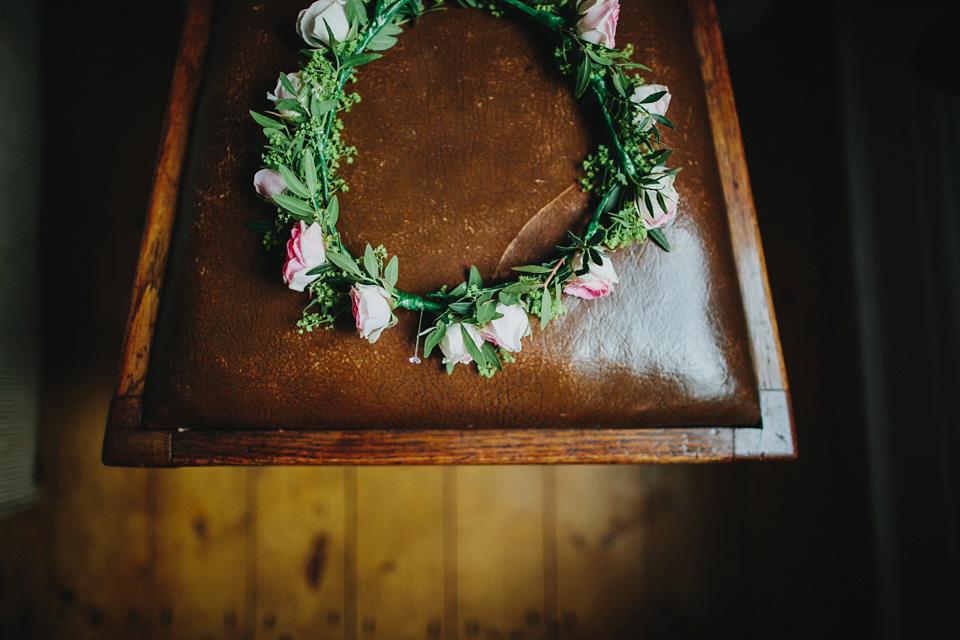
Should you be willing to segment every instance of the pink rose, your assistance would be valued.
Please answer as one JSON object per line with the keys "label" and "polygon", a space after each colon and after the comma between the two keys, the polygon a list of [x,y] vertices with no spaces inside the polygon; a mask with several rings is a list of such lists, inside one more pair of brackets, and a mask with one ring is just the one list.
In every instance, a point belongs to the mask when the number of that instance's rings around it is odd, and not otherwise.
{"label": "pink rose", "polygon": [[282,177],[278,172],[268,169],[261,169],[254,175],[254,185],[256,192],[271,202],[275,204],[273,196],[281,194],[287,189],[286,184]]}
{"label": "pink rose", "polygon": [[[619,279],[609,258],[603,254],[601,265],[590,262],[588,266],[589,272],[570,281],[564,286],[564,293],[584,299],[595,299],[609,294],[614,283],[618,283]],[[573,266],[574,270],[578,271],[583,268],[583,254],[578,254],[574,260]]]}
{"label": "pink rose", "polygon": [[[289,92],[283,85],[279,78],[277,84],[273,92],[267,92],[267,98],[276,104],[280,101],[286,99],[298,99],[298,94]],[[287,78],[294,89],[299,92],[302,87],[302,80],[299,72],[286,74]],[[285,116],[291,118],[300,115],[296,112],[291,110],[281,110],[280,113]]]}
{"label": "pink rose", "polygon": [[385,289],[376,285],[362,284],[356,284],[350,291],[353,313],[360,336],[366,339],[371,343],[375,343],[384,329],[394,325],[396,320],[393,314],[393,300]]}
{"label": "pink rose", "polygon": [[580,18],[576,25],[578,37],[586,41],[613,49],[615,46],[615,36],[620,9],[619,0],[580,0],[577,8]]}
{"label": "pink rose", "polygon": [[[672,97],[666,86],[658,84],[643,84],[635,87],[634,91],[630,98],[631,101],[639,105],[649,113],[664,116],[669,106]],[[667,93],[652,103],[639,104],[645,99],[653,94],[666,91]],[[642,111],[637,114],[637,120],[642,121],[645,117]]]}
{"label": "pink rose", "polygon": [[463,334],[461,327],[465,328],[467,333],[479,350],[483,343],[483,339],[477,327],[473,325],[458,323],[453,323],[447,329],[443,337],[439,342],[439,346],[444,356],[442,361],[445,365],[450,362],[464,364],[468,364],[473,361],[466,348],[463,338]]}
{"label": "pink rose", "polygon": [[291,237],[287,244],[286,251],[287,260],[283,268],[283,279],[292,290],[303,291],[308,284],[318,276],[308,276],[307,272],[327,262],[326,261],[324,240],[321,227],[317,223],[313,223],[308,227],[305,222],[301,221],[291,229]]}
{"label": "pink rose", "polygon": [[[636,206],[642,218],[645,228],[649,229],[658,228],[671,221],[677,212],[679,195],[674,186],[675,175],[665,173],[667,168],[658,165],[651,172],[650,177],[657,179],[657,184],[646,187],[649,196],[652,209],[648,208],[643,196],[636,198]],[[666,209],[661,207],[657,198],[657,192],[662,196]]]}
{"label": "pink rose", "polygon": [[525,310],[519,305],[508,306],[498,302],[496,312],[504,315],[503,317],[491,320],[481,332],[481,336],[495,345],[509,352],[521,352],[521,339],[530,335],[531,329],[529,318]]}
{"label": "pink rose", "polygon": [[350,31],[350,25],[345,11],[346,0],[317,0],[306,9],[301,11],[298,16],[296,28],[298,34],[310,47],[317,48],[330,45],[327,28],[327,24],[336,41],[342,41],[347,37]]}

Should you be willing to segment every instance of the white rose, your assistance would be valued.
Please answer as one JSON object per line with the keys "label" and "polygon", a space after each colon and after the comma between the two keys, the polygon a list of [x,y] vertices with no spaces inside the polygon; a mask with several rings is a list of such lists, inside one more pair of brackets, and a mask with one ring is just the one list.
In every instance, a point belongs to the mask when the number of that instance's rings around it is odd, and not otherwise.
{"label": "white rose", "polygon": [[[636,205],[642,217],[644,226],[648,229],[659,228],[668,222],[675,216],[678,207],[679,195],[674,186],[675,175],[665,173],[667,169],[662,166],[656,166],[651,172],[650,177],[657,180],[656,184],[645,187],[648,193],[652,209],[648,208],[645,199],[641,196],[637,198]],[[658,193],[662,196],[666,209],[661,208],[657,198]]]}
{"label": "white rose", "polygon": [[393,300],[386,290],[376,285],[356,284],[350,291],[352,309],[361,338],[365,338],[371,343],[375,343],[384,329],[394,325],[396,320],[392,312],[393,308]]}
{"label": "white rose", "polygon": [[[612,289],[612,285],[620,281],[608,256],[602,254],[602,261],[599,266],[591,261],[588,265],[588,272],[569,281],[564,288],[564,293],[585,299],[595,299],[609,294]],[[578,253],[573,262],[573,267],[576,272],[583,268],[583,255]]]}
{"label": "white rose", "polygon": [[317,48],[330,45],[326,24],[337,41],[342,41],[349,35],[350,27],[345,8],[346,0],[317,0],[306,9],[302,10],[298,16],[296,28],[298,34],[310,47]]}
{"label": "white rose", "polygon": [[490,321],[481,332],[481,336],[495,345],[509,352],[521,352],[521,339],[530,335],[531,329],[529,318],[525,310],[519,305],[507,306],[499,302],[495,310],[504,316]]}
{"label": "white rose", "polygon": [[[289,92],[283,85],[279,78],[277,84],[273,92],[267,92],[267,98],[276,104],[280,101],[286,99],[296,99],[299,95]],[[299,92],[302,86],[302,80],[299,72],[286,74],[286,76],[295,90]],[[280,113],[287,117],[293,117],[299,114],[291,110],[281,110]]]}
{"label": "white rose", "polygon": [[274,204],[275,202],[272,196],[282,194],[287,190],[286,182],[278,172],[268,169],[261,169],[254,175],[254,185],[256,192]]}
{"label": "white rose", "polygon": [[[665,116],[672,97],[666,86],[658,84],[645,84],[636,86],[630,100],[638,105],[649,113],[661,116]],[[661,92],[668,92],[652,103],[641,104],[643,100],[654,94]],[[646,116],[641,110],[636,117],[638,123],[643,121]]]}
{"label": "white rose", "polygon": [[576,25],[577,34],[583,40],[612,49],[615,45],[615,37],[620,9],[619,0],[580,0],[576,9],[580,17]]}
{"label": "white rose", "polygon": [[475,325],[464,324],[460,323],[454,323],[448,327],[443,337],[440,341],[439,346],[444,355],[442,362],[446,364],[451,362],[463,364],[468,364],[474,360],[467,351],[463,338],[463,333],[461,327],[465,328],[467,333],[479,350],[483,343],[483,338]]}

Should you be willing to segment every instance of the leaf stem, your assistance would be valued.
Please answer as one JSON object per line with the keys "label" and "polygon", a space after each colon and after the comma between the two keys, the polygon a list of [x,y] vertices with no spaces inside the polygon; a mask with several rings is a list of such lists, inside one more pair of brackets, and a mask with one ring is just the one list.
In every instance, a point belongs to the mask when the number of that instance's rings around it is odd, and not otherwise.
{"label": "leaf stem", "polygon": [[557,30],[563,25],[565,21],[563,17],[552,13],[539,11],[527,5],[519,0],[503,0],[504,3],[510,5],[532,17],[534,19],[552,29]]}
{"label": "leaf stem", "polygon": [[545,293],[547,292],[547,288],[562,264],[563,264],[567,258],[563,257],[558,260],[556,265],[553,268],[544,282],[543,287]]}

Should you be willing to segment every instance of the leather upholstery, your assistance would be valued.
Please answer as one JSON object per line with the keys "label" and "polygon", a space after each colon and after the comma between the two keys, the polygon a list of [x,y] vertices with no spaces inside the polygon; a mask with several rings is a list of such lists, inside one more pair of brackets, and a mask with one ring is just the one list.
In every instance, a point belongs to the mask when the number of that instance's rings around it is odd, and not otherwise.
{"label": "leather upholstery", "polygon": [[[307,0],[263,3],[241,0],[220,5],[187,170],[145,395],[144,428],[383,428],[600,427],[754,425],[760,420],[759,401],[702,84],[685,3],[668,0],[624,1],[617,44],[636,43],[635,59],[654,69],[648,80],[668,84],[673,95],[669,115],[679,129],[664,136],[675,152],[669,165],[679,167],[680,215],[664,229],[674,249],[667,254],[651,243],[613,254],[621,280],[609,297],[593,301],[564,297],[569,313],[526,339],[517,362],[490,381],[461,365],[448,378],[437,356],[411,366],[418,317],[399,310],[400,322],[372,345],[358,338],[348,315],[332,330],[300,335],[294,325],[307,298],[286,288],[280,278],[281,256],[267,254],[244,222],[270,213],[251,188],[263,137],[247,111],[272,107],[265,97],[281,71],[296,71],[303,45],[294,32],[294,19]],[[360,149],[357,161],[341,170],[351,190],[341,196],[341,233],[356,255],[368,241],[399,255],[401,289],[422,294],[463,279],[471,263],[490,279],[508,263],[526,263],[547,256],[566,228],[588,215],[589,202],[575,186],[584,154],[603,139],[591,115],[572,98],[572,81],[555,71],[551,46],[539,27],[523,17],[493,18],[481,12],[452,7],[407,28],[395,47],[358,71],[361,101],[345,118],[344,140]]]}

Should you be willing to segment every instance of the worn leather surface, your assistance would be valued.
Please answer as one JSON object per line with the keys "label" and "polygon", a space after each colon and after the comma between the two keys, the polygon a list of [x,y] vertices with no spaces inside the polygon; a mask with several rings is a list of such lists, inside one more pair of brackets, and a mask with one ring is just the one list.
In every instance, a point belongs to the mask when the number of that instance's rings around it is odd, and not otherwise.
{"label": "worn leather surface", "polygon": [[[307,298],[282,285],[280,255],[267,255],[244,223],[270,211],[251,189],[263,137],[247,111],[271,108],[265,97],[281,71],[296,70],[302,45],[294,31],[294,18],[307,0],[268,2],[224,1],[218,11],[148,378],[143,423],[146,428],[459,428],[616,427],[756,424],[761,416],[702,83],[685,3],[668,0],[623,3],[618,42],[636,44],[636,59],[653,68],[648,80],[668,84],[674,96],[669,114],[679,129],[664,136],[676,150],[670,165],[683,167],[676,183],[682,197],[679,217],[664,230],[674,248],[669,254],[650,244],[613,254],[621,282],[608,297],[593,302],[565,297],[568,314],[526,340],[517,362],[490,381],[461,365],[448,378],[437,356],[411,366],[418,315],[400,310],[400,322],[372,345],[358,338],[348,316],[333,330],[300,335],[294,325]],[[454,8],[424,16],[383,58],[361,68],[356,87],[363,99],[345,118],[345,139],[360,149],[357,161],[342,170],[351,190],[341,197],[341,230],[355,254],[369,241],[399,255],[401,289],[422,294],[462,279],[471,263],[492,278],[502,260],[545,257],[569,223],[585,216],[590,203],[574,187],[582,158],[602,137],[591,114],[573,99],[571,81],[555,71],[549,39],[524,17],[496,19],[478,11]],[[544,237],[541,245],[531,241],[531,228]]]}

